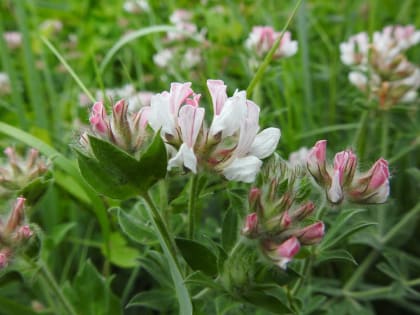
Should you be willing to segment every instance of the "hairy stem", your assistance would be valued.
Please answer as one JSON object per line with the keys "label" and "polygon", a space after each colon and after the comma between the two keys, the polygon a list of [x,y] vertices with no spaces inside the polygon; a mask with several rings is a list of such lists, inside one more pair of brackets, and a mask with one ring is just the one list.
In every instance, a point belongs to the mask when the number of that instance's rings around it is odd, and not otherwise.
{"label": "hairy stem", "polygon": [[67,299],[62,292],[54,277],[44,262],[41,262],[38,264],[39,268],[39,276],[41,276],[42,280],[49,285],[49,289],[53,291],[53,293],[58,299],[68,314],[73,315],[77,315],[77,314],[70,302]]}
{"label": "hairy stem", "polygon": [[195,233],[195,226],[197,221],[196,202],[198,195],[197,197],[198,176],[197,174],[193,174],[191,178],[190,189],[189,199],[188,206],[188,238],[190,239],[194,239]]}

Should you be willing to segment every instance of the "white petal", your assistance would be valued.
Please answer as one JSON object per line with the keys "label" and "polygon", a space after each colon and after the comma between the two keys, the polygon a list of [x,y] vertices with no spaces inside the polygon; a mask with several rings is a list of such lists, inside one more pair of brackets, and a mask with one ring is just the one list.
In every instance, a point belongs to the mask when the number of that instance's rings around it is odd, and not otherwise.
{"label": "white petal", "polygon": [[340,184],[340,173],[336,171],[333,176],[332,179],[331,187],[330,188],[327,192],[327,194],[329,201],[335,204],[340,203],[343,198],[343,193],[342,188]]}
{"label": "white petal", "polygon": [[240,127],[242,122],[245,118],[247,113],[246,96],[245,90],[240,92],[237,92],[231,97],[227,99],[221,111],[220,115],[215,115],[210,129],[210,135],[213,136],[221,132],[223,138],[233,135]]}
{"label": "white petal", "polygon": [[267,128],[260,132],[255,138],[254,142],[253,142],[249,153],[256,156],[260,159],[263,159],[269,156],[274,152],[276,148],[281,135],[280,129],[276,128]]}
{"label": "white petal", "polygon": [[232,161],[227,167],[223,169],[223,174],[228,180],[243,181],[241,182],[251,183],[253,182],[261,167],[262,163],[263,162],[254,156],[248,156],[243,158],[238,158]]}
{"label": "white petal", "polygon": [[196,157],[192,148],[188,147],[185,143],[183,143],[175,156],[168,161],[168,170],[169,170],[175,167],[180,167],[184,166],[190,170],[194,173],[198,172],[197,171],[196,169],[197,161]]}
{"label": "white petal", "polygon": [[150,125],[154,131],[158,131],[162,127],[162,133],[168,133],[174,135],[176,134],[174,117],[171,114],[169,110],[169,93],[165,92],[160,94],[154,95],[151,100],[151,108],[148,119]]}
{"label": "white petal", "polygon": [[187,144],[191,148],[193,148],[203,122],[205,112],[204,108],[199,108],[189,105],[183,105],[180,110],[178,119],[181,130],[183,142]]}

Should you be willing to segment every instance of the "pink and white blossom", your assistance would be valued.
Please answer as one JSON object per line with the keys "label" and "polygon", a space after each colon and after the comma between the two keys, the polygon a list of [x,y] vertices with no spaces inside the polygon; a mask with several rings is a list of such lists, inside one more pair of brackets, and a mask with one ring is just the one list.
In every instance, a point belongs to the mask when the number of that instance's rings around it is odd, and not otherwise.
{"label": "pink and white blossom", "polygon": [[[269,26],[255,26],[252,30],[247,39],[245,45],[248,49],[255,52],[257,56],[261,57],[267,53],[271,49],[275,42],[281,35],[279,32],[275,32],[273,28]],[[290,57],[296,53],[298,48],[297,41],[292,41],[290,32],[286,31],[283,36],[277,49],[274,55],[274,58]]]}
{"label": "pink and white blossom", "polygon": [[294,236],[285,241],[277,247],[276,251],[277,257],[277,263],[280,268],[285,269],[287,268],[287,265],[299,251],[300,249],[300,244],[298,239]]}

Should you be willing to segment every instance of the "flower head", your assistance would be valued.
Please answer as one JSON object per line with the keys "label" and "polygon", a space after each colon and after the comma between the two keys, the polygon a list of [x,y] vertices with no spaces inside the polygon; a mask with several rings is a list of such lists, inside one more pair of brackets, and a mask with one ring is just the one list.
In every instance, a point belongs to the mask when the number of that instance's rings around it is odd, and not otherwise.
{"label": "flower head", "polygon": [[326,141],[322,140],[317,142],[308,157],[307,166],[310,173],[319,185],[326,190],[326,195],[329,201],[334,204],[339,204],[345,199],[358,203],[381,203],[385,202],[389,194],[389,173],[387,160],[380,158],[372,167],[368,172],[363,173],[357,172],[357,157],[351,150],[347,150],[340,152],[335,155],[333,166],[326,164],[325,159]]}
{"label": "flower head", "polygon": [[248,182],[253,182],[262,164],[262,160],[273,153],[280,137],[280,130],[276,128],[268,128],[259,133],[259,106],[246,99],[245,91],[235,92],[231,98],[226,95],[226,86],[221,80],[208,80],[207,84],[210,92],[214,112],[213,121],[208,129],[204,121],[205,110],[199,104],[201,99],[200,94],[195,94],[191,88],[191,83],[173,83],[169,92],[164,92],[153,97],[151,101],[149,120],[150,126],[156,131],[161,130],[161,135],[170,147],[168,151],[173,152],[168,163],[168,168],[183,167],[195,173],[198,167],[214,170],[224,175],[227,179]]}
{"label": "flower head", "polygon": [[[254,26],[245,44],[248,49],[255,52],[257,56],[261,57],[267,53],[271,49],[275,42],[281,35],[281,33],[275,32],[273,28],[269,26]],[[283,36],[277,49],[274,55],[275,59],[276,58],[288,57],[296,54],[298,48],[297,46],[297,42],[291,40],[291,32],[286,31]]]}
{"label": "flower head", "polygon": [[111,116],[108,115],[104,105],[101,101],[95,103],[92,107],[89,120],[91,127],[91,131],[82,134],[80,140],[80,144],[85,148],[87,152],[90,152],[90,148],[88,135],[89,133],[97,137],[108,141],[128,152],[134,154],[139,151],[147,136],[148,135],[146,130],[149,108],[145,107],[136,113],[132,113],[128,112],[128,105],[123,99],[113,105]]}

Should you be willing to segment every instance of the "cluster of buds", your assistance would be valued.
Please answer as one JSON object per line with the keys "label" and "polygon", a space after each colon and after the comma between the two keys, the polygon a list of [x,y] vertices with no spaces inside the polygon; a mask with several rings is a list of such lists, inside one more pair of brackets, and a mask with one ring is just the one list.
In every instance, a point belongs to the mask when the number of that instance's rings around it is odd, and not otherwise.
{"label": "cluster of buds", "polygon": [[351,150],[347,150],[336,153],[333,165],[326,164],[326,140],[319,140],[308,154],[307,161],[307,167],[309,172],[320,186],[326,190],[327,199],[333,204],[339,204],[345,199],[357,203],[365,203],[370,204],[383,203],[387,200],[389,193],[389,175],[388,162],[382,158],[376,161],[369,171],[362,173],[358,172],[357,167],[357,157]]}
{"label": "cluster of buds", "polygon": [[6,222],[4,224],[2,220],[0,220],[0,269],[6,267],[9,263],[12,258],[15,254],[22,246],[26,244],[33,234],[32,230],[30,229],[29,225],[25,224],[24,209],[25,199],[21,197],[18,197],[14,206]]}
{"label": "cluster of buds", "polygon": [[[130,113],[128,110],[128,105],[124,100],[120,100],[112,107],[112,113],[109,117],[102,102],[97,102],[93,105],[89,119],[93,135],[97,137],[110,142],[131,154],[135,155],[139,151],[147,137],[148,134],[146,130],[149,107],[144,107],[139,111],[135,113]],[[81,136],[80,140],[80,144],[85,148],[87,152],[90,152],[90,147],[88,135],[88,132],[84,132]]]}
{"label": "cluster of buds", "polygon": [[[251,51],[255,52],[258,57],[263,57],[272,47],[276,41],[282,34],[278,32],[275,32],[273,28],[269,26],[254,26],[245,44],[247,48]],[[273,58],[279,59],[280,58],[289,57],[297,53],[298,47],[297,41],[291,41],[291,32],[286,31],[281,39],[280,43],[274,54]]]}
{"label": "cluster of buds", "polygon": [[[263,253],[280,267],[285,269],[287,265],[299,251],[301,246],[317,244],[323,239],[325,227],[323,221],[317,221],[309,225],[307,219],[315,212],[315,206],[313,202],[303,200],[300,198],[302,183],[296,176],[294,172],[289,169],[279,176],[272,176],[267,179],[267,183],[260,188],[251,188],[249,195],[249,203],[252,213],[248,215],[242,233],[249,238],[258,240],[261,246]],[[286,185],[287,187],[283,192],[282,187]]]}
{"label": "cluster of buds", "polygon": [[[148,91],[142,91],[138,92],[133,84],[127,84],[123,86],[118,88],[110,88],[103,90],[97,89],[95,92],[95,99],[103,102],[107,99],[125,99],[128,104],[128,112],[134,112],[145,106],[149,106],[151,98],[153,95],[153,93]],[[82,108],[91,104],[91,101],[88,96],[84,93],[79,93],[79,103]]]}
{"label": "cluster of buds", "polygon": [[13,191],[22,189],[37,178],[43,176],[48,171],[48,167],[44,159],[39,156],[39,152],[35,149],[30,149],[25,158],[18,155],[13,147],[8,147],[3,151],[7,157],[7,163],[6,163],[0,167],[0,186],[7,191]]}
{"label": "cluster of buds", "polygon": [[354,70],[348,74],[350,82],[370,97],[375,98],[379,103],[380,108],[386,110],[400,102],[413,102],[417,97],[417,90],[420,86],[420,68],[408,61],[404,53],[409,48],[420,42],[420,31],[416,31],[415,27],[411,25],[407,26],[387,26],[380,32],[374,32],[372,41],[369,41],[368,35],[364,32],[354,35],[346,42],[340,44],[341,59],[344,64],[351,66]]}
{"label": "cluster of buds", "polygon": [[271,155],[276,148],[280,137],[280,130],[276,128],[269,128],[259,132],[259,107],[251,101],[246,99],[246,91],[236,91],[232,97],[228,97],[226,93],[227,86],[221,80],[208,80],[207,85],[212,99],[214,114],[211,126],[207,127],[204,120],[205,109],[199,106],[201,94],[195,94],[191,88],[191,83],[173,83],[169,92],[163,92],[152,97],[148,120],[151,127],[156,131],[160,130],[171,156],[167,166],[169,170],[175,167],[183,167],[196,174],[198,167],[214,170],[224,175],[227,179],[246,182],[253,182],[262,165],[261,160]]}

